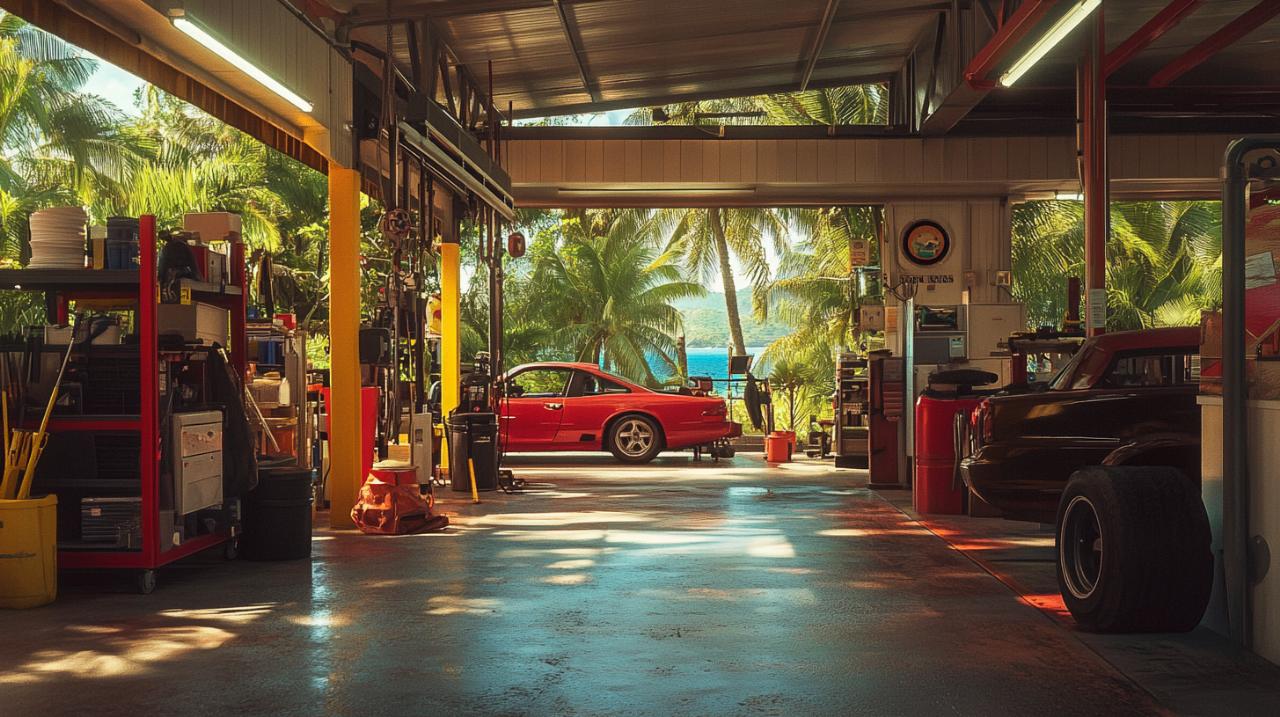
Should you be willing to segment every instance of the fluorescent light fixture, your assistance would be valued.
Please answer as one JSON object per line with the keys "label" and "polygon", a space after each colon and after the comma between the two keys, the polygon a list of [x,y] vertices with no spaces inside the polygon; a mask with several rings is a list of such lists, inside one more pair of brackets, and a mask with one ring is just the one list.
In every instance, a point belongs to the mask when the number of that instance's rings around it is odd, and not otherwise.
{"label": "fluorescent light fixture", "polygon": [[314,108],[313,104],[286,87],[213,36],[203,28],[185,17],[174,17],[173,26],[193,39],[204,47],[228,62],[262,85],[304,112],[311,112]]}
{"label": "fluorescent light fixture", "polygon": [[1102,0],[1081,0],[1065,14],[1020,58],[1000,77],[1000,84],[1009,88],[1023,75],[1028,71],[1096,9],[1101,5]]}
{"label": "fluorescent light fixture", "polygon": [[1084,197],[1082,192],[1077,192],[1059,191],[1055,193],[1054,199],[1061,201],[1083,201]]}

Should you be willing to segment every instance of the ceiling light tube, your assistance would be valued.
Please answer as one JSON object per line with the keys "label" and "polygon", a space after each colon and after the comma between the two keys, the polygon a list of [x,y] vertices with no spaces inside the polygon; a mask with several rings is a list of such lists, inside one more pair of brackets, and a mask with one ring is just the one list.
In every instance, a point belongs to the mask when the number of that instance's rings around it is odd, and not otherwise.
{"label": "ceiling light tube", "polygon": [[313,104],[285,86],[216,38],[199,25],[185,17],[175,17],[172,22],[175,28],[179,30],[271,91],[302,111],[309,113],[314,109]]}
{"label": "ceiling light tube", "polygon": [[1056,21],[1042,37],[1000,77],[1000,84],[1006,87],[1010,87],[1046,55],[1095,10],[1101,5],[1102,0],[1082,0]]}

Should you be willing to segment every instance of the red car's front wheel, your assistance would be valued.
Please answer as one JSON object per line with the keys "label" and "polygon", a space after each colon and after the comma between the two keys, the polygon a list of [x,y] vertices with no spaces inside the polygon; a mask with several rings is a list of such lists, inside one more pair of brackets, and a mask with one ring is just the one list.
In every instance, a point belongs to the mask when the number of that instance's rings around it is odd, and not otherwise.
{"label": "red car's front wheel", "polygon": [[607,447],[618,460],[627,463],[647,463],[657,456],[662,447],[662,438],[660,428],[652,419],[638,414],[623,417],[614,423],[609,432],[607,439]]}

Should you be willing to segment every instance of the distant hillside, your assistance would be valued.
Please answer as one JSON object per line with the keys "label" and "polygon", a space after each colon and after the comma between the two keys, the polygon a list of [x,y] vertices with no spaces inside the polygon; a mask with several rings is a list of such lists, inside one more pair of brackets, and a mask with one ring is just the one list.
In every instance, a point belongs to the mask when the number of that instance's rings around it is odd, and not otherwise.
{"label": "distant hillside", "polygon": [[[724,294],[717,292],[709,292],[705,296],[677,301],[674,306],[683,314],[687,345],[691,347],[723,347],[729,344],[729,332],[726,316]],[[773,318],[762,324],[755,321],[752,315],[750,291],[740,291],[738,297],[739,312],[743,324],[744,340],[748,346],[763,346],[789,333],[791,328]]]}

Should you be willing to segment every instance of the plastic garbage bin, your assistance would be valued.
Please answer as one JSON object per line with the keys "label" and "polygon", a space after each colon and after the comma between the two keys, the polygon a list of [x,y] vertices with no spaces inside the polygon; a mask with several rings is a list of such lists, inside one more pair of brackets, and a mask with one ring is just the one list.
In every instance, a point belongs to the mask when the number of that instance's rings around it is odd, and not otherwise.
{"label": "plastic garbage bin", "polygon": [[474,465],[477,491],[493,491],[498,489],[497,450],[498,429],[496,413],[453,413],[446,419],[446,431],[448,440],[451,490],[462,492],[470,492],[469,457]]}
{"label": "plastic garbage bin", "polygon": [[39,498],[22,500],[0,500],[0,608],[29,608],[53,602],[57,594],[56,495],[50,495]]}
{"label": "plastic garbage bin", "polygon": [[276,466],[260,469],[258,486],[244,496],[243,530],[240,540],[241,551],[245,558],[252,560],[273,561],[302,559],[311,557],[312,509],[312,473],[311,469],[294,466]]}
{"label": "plastic garbage bin", "polygon": [[792,439],[785,433],[776,431],[769,434],[765,439],[765,453],[767,462],[776,463],[788,462],[791,460],[792,448]]}

